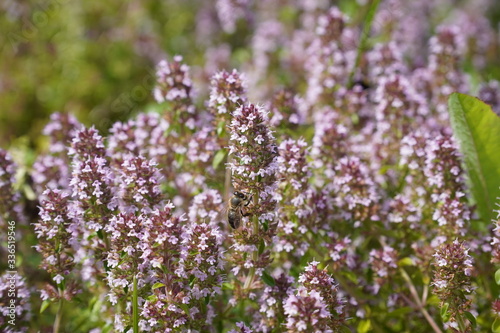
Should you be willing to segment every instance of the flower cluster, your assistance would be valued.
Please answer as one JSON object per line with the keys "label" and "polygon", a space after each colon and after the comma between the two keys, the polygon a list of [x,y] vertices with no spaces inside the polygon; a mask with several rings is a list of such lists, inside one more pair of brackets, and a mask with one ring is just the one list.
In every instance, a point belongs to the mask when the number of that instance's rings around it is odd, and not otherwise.
{"label": "flower cluster", "polygon": [[[261,239],[266,239],[267,243],[271,242],[270,238],[274,234],[275,226],[274,222],[276,201],[274,195],[276,188],[277,148],[274,137],[268,126],[267,113],[261,107],[251,104],[245,104],[233,112],[230,127],[230,144],[229,149],[232,160],[228,164],[232,172],[234,190],[249,194],[252,198],[252,203],[247,207],[247,213],[253,218],[253,228],[244,225],[241,232],[236,235],[238,242],[234,248],[239,252],[256,251]],[[259,257],[249,258],[245,260],[239,256],[235,256],[235,264],[247,267],[265,267],[269,262],[269,252],[265,252]],[[250,234],[249,230],[254,230]]]}
{"label": "flower cluster", "polygon": [[214,74],[211,79],[210,86],[210,94],[208,103],[208,107],[212,113],[217,117],[218,114],[229,114],[245,103],[247,102],[246,93],[246,85],[245,76],[235,69],[230,73],[224,70],[223,70]]}
{"label": "flower cluster", "polygon": [[347,27],[347,18],[338,8],[333,7],[325,14],[320,16],[317,20],[317,25],[315,31],[315,38],[310,44],[306,51],[308,58],[304,66],[308,73],[306,99],[307,103],[311,105],[324,103],[328,104],[329,96],[340,88],[341,84],[345,83],[354,62],[356,49],[354,31]]}
{"label": "flower cluster", "polygon": [[275,127],[294,129],[299,125],[304,124],[307,116],[306,111],[303,106],[304,102],[300,96],[289,89],[281,89],[274,94],[272,99],[270,108],[271,112],[270,120],[270,124]]}
{"label": "flower cluster", "polygon": [[315,229],[315,224],[314,213],[309,204],[312,194],[309,188],[308,182],[311,176],[310,166],[306,159],[307,153],[307,143],[301,139],[297,140],[289,139],[282,142],[278,149],[279,155],[277,160],[278,168],[276,176],[279,180],[279,184],[276,195],[279,200],[280,207],[278,211],[278,230],[279,242],[275,244],[275,249],[279,252],[284,251],[289,252],[293,251],[297,256],[301,256],[306,252],[309,245],[302,235],[310,229]]}
{"label": "flower cluster", "polygon": [[[158,281],[162,286],[154,290],[153,296],[146,301],[142,312],[144,319],[143,324],[148,330],[162,327],[187,328],[206,332],[217,312],[209,301],[222,293],[221,287],[224,280],[221,274],[225,262],[221,248],[223,238],[217,227],[203,223],[203,224],[190,223],[182,227],[183,231],[179,233],[180,229],[176,229],[176,233],[168,232],[163,232],[157,235],[156,241],[163,242],[168,246],[164,249],[162,245],[151,248],[149,255],[153,261],[153,267],[166,269],[168,273],[163,273],[160,269],[155,270],[153,277],[154,281]],[[179,228],[181,220],[174,218],[167,222],[166,226]],[[186,307],[190,308],[188,312],[184,311]]]}
{"label": "flower cluster", "polygon": [[160,172],[156,167],[157,163],[153,160],[147,160],[143,157],[139,156],[128,156],[122,163],[117,171],[117,175],[118,191],[116,195],[120,200],[120,210],[123,212],[137,212],[135,211],[147,212],[160,207],[163,203],[162,201],[163,197],[159,187],[162,179]]}
{"label": "flower cluster", "polygon": [[190,221],[204,222],[216,225],[220,223],[222,219],[226,218],[225,216],[221,216],[222,210],[222,203],[223,205],[222,197],[218,191],[214,189],[208,189],[193,197],[191,205],[189,209],[188,216]]}
{"label": "flower cluster", "polygon": [[16,165],[7,151],[0,149],[0,226],[4,231],[0,240],[5,241],[5,237],[8,223],[10,221],[14,221],[17,223],[24,221],[23,208],[20,200],[21,198],[19,193],[14,190]]}
{"label": "flower cluster", "polygon": [[[473,292],[474,288],[471,284],[472,275],[474,270],[473,265],[473,260],[464,244],[456,240],[451,243],[447,243],[440,246],[434,256],[433,264],[435,268],[433,282],[432,280],[433,292],[441,300],[441,307],[445,306],[446,312],[446,325],[454,331],[464,331],[464,327],[459,327],[459,322],[463,320],[465,313],[471,309],[471,300],[466,296]],[[461,325],[464,325],[462,321]]]}
{"label": "flower cluster", "polygon": [[291,295],[286,299],[284,307],[287,318],[286,326],[289,332],[341,332],[345,319],[345,315],[343,310],[344,302],[338,292],[338,287],[334,280],[323,270],[317,268],[318,262],[313,261],[305,268],[305,272],[299,276],[299,280],[300,286],[295,295]]}
{"label": "flower cluster", "polygon": [[149,159],[154,159],[168,170],[166,167],[173,162],[169,149],[171,147],[167,145],[165,133],[169,128],[169,123],[159,115],[154,113],[140,114],[134,119],[132,119],[125,123],[118,122],[113,125],[110,130],[110,134],[108,137],[108,153],[112,158],[113,162],[119,164],[123,161],[126,155],[143,156]]}
{"label": "flower cluster", "polygon": [[7,272],[0,276],[0,326],[5,333],[23,333],[28,332],[32,318],[32,309],[30,299],[32,292],[28,286],[26,279],[19,277],[18,275]]}
{"label": "flower cluster", "polygon": [[41,266],[49,273],[57,284],[60,284],[71,271],[74,266],[74,252],[70,245],[71,237],[71,219],[68,212],[69,204],[69,195],[59,190],[52,190],[48,189],[43,195],[47,198],[41,202],[39,222],[34,224],[34,229],[38,239],[38,243],[35,248],[41,254],[43,258]]}
{"label": "flower cluster", "polygon": [[[193,85],[189,73],[189,66],[182,63],[183,57],[178,55],[173,58],[173,61],[169,62],[165,60],[161,61],[158,65],[157,72],[157,81],[158,85],[155,87],[154,94],[156,100],[159,104],[166,101],[173,103],[173,106],[176,111],[183,111],[188,114],[192,115],[195,111],[193,106],[186,107],[186,105],[190,105],[191,103],[193,91]],[[175,120],[186,123],[189,128],[194,128],[193,117],[185,115]]]}
{"label": "flower cluster", "polygon": [[381,285],[385,283],[390,283],[390,277],[394,275],[398,266],[397,267],[398,254],[396,250],[388,246],[384,246],[383,248],[378,250],[374,249],[370,251],[370,255],[369,264],[375,275],[374,280],[375,280],[374,293],[376,294],[380,288]]}
{"label": "flower cluster", "polygon": [[90,230],[99,231],[106,225],[107,221],[117,204],[113,186],[114,177],[107,158],[103,139],[94,128],[85,128],[78,132],[73,139],[69,153],[73,155],[72,170],[72,177],[69,185],[73,192],[73,196],[78,198],[74,205],[72,214],[80,220],[80,224],[83,230]]}
{"label": "flower cluster", "polygon": [[294,291],[295,291],[293,287],[294,279],[283,272],[280,276],[274,279],[275,285],[265,287],[259,301],[260,305],[260,309],[259,310],[262,315],[260,322],[255,325],[261,331],[265,333],[272,332],[273,328],[281,326],[285,323],[285,315],[284,300],[293,295]]}
{"label": "flower cluster", "polygon": [[49,153],[40,155],[34,163],[32,177],[34,184],[34,189],[38,196],[42,198],[46,189],[55,189],[68,190],[71,173],[69,165],[69,159],[68,154],[69,144],[73,138],[82,126],[72,115],[65,113],[55,113],[51,115],[51,120],[44,129],[43,133],[50,138],[49,147]]}
{"label": "flower cluster", "polygon": [[491,106],[493,110],[496,114],[500,116],[500,86],[499,81],[492,80],[487,83],[481,85],[480,89],[478,93],[478,97],[486,103]]}
{"label": "flower cluster", "polygon": [[[232,156],[233,160],[229,165],[233,173],[235,190],[243,191],[254,194],[260,199],[259,207],[254,207],[252,212],[260,216],[265,212],[272,210],[274,203],[272,199],[273,191],[275,187],[275,178],[276,168],[277,148],[274,137],[268,126],[267,112],[260,107],[253,104],[246,104],[234,111],[232,120],[229,126],[231,132],[229,149]],[[266,216],[262,216],[263,221],[269,218]]]}

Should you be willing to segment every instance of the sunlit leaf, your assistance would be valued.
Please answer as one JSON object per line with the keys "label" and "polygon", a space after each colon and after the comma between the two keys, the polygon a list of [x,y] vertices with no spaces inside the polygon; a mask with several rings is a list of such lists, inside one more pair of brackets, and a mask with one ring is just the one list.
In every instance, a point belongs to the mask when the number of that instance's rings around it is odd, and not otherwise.
{"label": "sunlit leaf", "polygon": [[470,189],[478,208],[478,212],[483,220],[489,222],[494,216],[494,205],[496,198],[500,196],[500,117],[493,112],[491,107],[475,97],[457,93],[453,93],[449,99],[449,109],[452,128],[455,135],[458,140],[468,174],[469,178]]}

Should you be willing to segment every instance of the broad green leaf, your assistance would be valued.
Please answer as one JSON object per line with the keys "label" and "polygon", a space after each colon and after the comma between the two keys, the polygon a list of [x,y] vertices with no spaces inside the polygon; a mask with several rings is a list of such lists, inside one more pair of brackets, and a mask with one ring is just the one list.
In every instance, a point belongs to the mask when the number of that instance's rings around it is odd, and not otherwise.
{"label": "broad green leaf", "polygon": [[215,155],[212,163],[212,167],[215,169],[217,169],[217,168],[222,161],[223,161],[226,154],[226,153],[225,149],[220,149]]}
{"label": "broad green leaf", "polygon": [[225,131],[226,125],[225,121],[222,121],[217,124],[217,135],[220,137],[222,137]]}
{"label": "broad green leaf", "polygon": [[371,328],[371,321],[368,319],[364,319],[359,322],[357,329],[358,333],[368,333]]}
{"label": "broad green leaf", "polygon": [[346,333],[352,333],[352,332],[349,327],[345,326],[341,326],[341,332]]}
{"label": "broad green leaf", "polygon": [[234,289],[234,285],[226,282],[227,283],[223,283],[222,288],[224,290],[232,290]]}
{"label": "broad green leaf", "polygon": [[469,312],[464,312],[464,316],[468,319],[471,324],[472,327],[476,327],[477,324],[475,316],[471,313]]}
{"label": "broad green leaf", "polygon": [[152,286],[152,288],[153,290],[159,288],[164,287],[165,285],[165,284],[158,282],[156,283]]}
{"label": "broad green leaf", "polygon": [[495,318],[495,319],[492,325],[492,332],[495,333],[500,333],[500,318]]}
{"label": "broad green leaf", "polygon": [[41,305],[40,309],[40,313],[43,313],[51,303],[51,301],[49,300],[44,300]]}
{"label": "broad green leaf", "polygon": [[274,278],[265,271],[263,271],[262,274],[262,279],[264,282],[265,283],[270,286],[273,287],[275,286],[275,282]]}
{"label": "broad green leaf", "polygon": [[500,194],[500,117],[495,114],[487,104],[474,97],[453,92],[449,99],[449,109],[452,128],[460,147],[469,178],[469,185],[480,216],[483,220],[488,222],[494,218],[494,205]]}
{"label": "broad green leaf", "polygon": [[402,259],[397,263],[401,266],[413,266],[415,265],[413,261],[410,257],[406,257]]}
{"label": "broad green leaf", "polygon": [[500,269],[498,269],[495,273],[495,281],[497,285],[500,285]]}

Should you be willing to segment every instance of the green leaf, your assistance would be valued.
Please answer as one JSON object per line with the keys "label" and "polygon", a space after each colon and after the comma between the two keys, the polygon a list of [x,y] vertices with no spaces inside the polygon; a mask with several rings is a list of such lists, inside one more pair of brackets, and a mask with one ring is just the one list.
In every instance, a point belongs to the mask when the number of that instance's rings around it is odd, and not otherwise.
{"label": "green leaf", "polygon": [[368,332],[371,328],[371,321],[368,319],[363,319],[365,320],[361,320],[358,325],[357,330],[358,333],[364,333]]}
{"label": "green leaf", "polygon": [[51,302],[50,300],[44,300],[41,305],[40,309],[40,313],[42,313],[47,309]]}
{"label": "green leaf", "polygon": [[398,264],[401,266],[413,266],[415,265],[413,260],[409,257],[404,257],[406,258],[401,259]]}
{"label": "green leaf", "polygon": [[258,248],[258,253],[259,257],[264,251],[265,249],[265,243],[263,239],[262,238]]}
{"label": "green leaf", "polygon": [[347,279],[356,284],[358,283],[358,279],[357,274],[351,271],[343,271],[342,273]]}
{"label": "green leaf", "polygon": [[409,313],[410,313],[414,310],[412,308],[408,307],[401,307],[387,314],[388,317],[397,318],[401,318]]}
{"label": "green leaf", "polygon": [[352,332],[349,327],[345,326],[341,326],[341,332],[346,333],[352,333]]}
{"label": "green leaf", "polygon": [[478,208],[478,212],[483,221],[491,221],[494,217],[494,205],[496,198],[500,196],[500,118],[491,109],[491,107],[475,97],[457,93],[453,93],[448,100],[451,124],[455,135],[458,140],[461,152],[464,158],[465,165],[469,178],[469,186],[475,202]]}
{"label": "green leaf", "polygon": [[442,319],[445,323],[449,321],[450,317],[450,313],[448,313],[449,303],[445,303],[441,308],[440,314]]}
{"label": "green leaf", "polygon": [[262,279],[264,282],[265,283],[270,286],[273,287],[275,286],[275,282],[274,278],[265,271],[263,271],[262,275]]}
{"label": "green leaf", "polygon": [[223,282],[222,289],[225,290],[232,290],[234,289],[234,285],[230,283],[226,283],[228,282],[224,283]]}
{"label": "green leaf", "polygon": [[165,284],[158,282],[156,283],[152,286],[152,288],[153,290],[159,288],[164,287],[165,285]]}
{"label": "green leaf", "polygon": [[222,137],[225,132],[226,125],[225,121],[222,121],[217,124],[217,133],[218,137]]}
{"label": "green leaf", "polygon": [[497,285],[500,285],[500,269],[498,269],[495,273],[495,281]]}
{"label": "green leaf", "polygon": [[177,305],[185,312],[185,315],[186,313],[189,317],[190,313],[189,308],[187,304],[180,303],[180,304]]}
{"label": "green leaf", "polygon": [[156,295],[152,294],[153,295],[148,295],[150,296],[146,297],[146,301],[147,299],[148,301],[153,303],[157,301],[158,297]]}
{"label": "green leaf", "polygon": [[492,325],[492,332],[495,333],[500,333],[500,318],[495,318],[495,319]]}
{"label": "green leaf", "polygon": [[468,319],[472,326],[472,327],[476,327],[477,324],[475,316],[472,313],[468,312],[464,312],[464,316]]}
{"label": "green leaf", "polygon": [[222,149],[218,151],[214,157],[212,164],[212,166],[214,169],[218,169],[217,168],[222,161],[224,160],[226,153],[225,149]]}

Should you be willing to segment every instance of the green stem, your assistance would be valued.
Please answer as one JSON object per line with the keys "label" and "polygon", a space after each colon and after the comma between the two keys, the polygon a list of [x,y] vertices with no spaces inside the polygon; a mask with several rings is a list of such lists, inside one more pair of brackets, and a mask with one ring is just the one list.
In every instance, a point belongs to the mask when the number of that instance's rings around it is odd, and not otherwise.
{"label": "green stem", "polygon": [[[225,175],[224,192],[224,202],[228,202],[229,199],[231,195],[231,179],[232,177],[231,168],[228,166],[225,171]],[[231,163],[232,161],[232,155],[229,155],[227,159],[227,163]]]}
{"label": "green stem", "polygon": [[414,300],[417,305],[418,309],[423,315],[426,319],[434,331],[434,332],[438,333],[442,333],[441,329],[439,327],[427,311],[421,301],[417,291],[411,279],[405,270],[401,268],[400,272],[403,278],[406,282],[409,288],[411,294]]}
{"label": "green stem", "polygon": [[372,0],[366,16],[362,31],[361,38],[358,48],[354,66],[349,76],[348,87],[352,86],[355,73],[356,70],[359,66],[361,59],[361,57],[366,47],[366,43],[369,35],[375,14],[380,3],[380,0]]}
{"label": "green stem", "polygon": [[134,275],[133,280],[133,331],[134,333],[138,333],[139,331],[139,324],[138,305],[138,296],[137,283],[137,279],[136,275]]}
{"label": "green stem", "polygon": [[[258,253],[258,249],[256,249],[256,250],[252,252],[252,259],[254,262],[254,266],[253,266],[249,269],[249,273],[245,282],[244,287],[245,290],[249,289],[255,277],[255,264],[257,263],[259,254]],[[253,225],[253,233],[254,235],[258,235],[259,231],[259,222],[258,217],[259,216],[255,215],[252,217]],[[259,192],[253,194],[253,203],[254,207],[258,207],[259,196]]]}
{"label": "green stem", "polygon": [[54,322],[53,333],[58,333],[60,328],[61,321],[62,315],[63,304],[62,289],[59,288],[59,292],[58,309],[56,315],[56,317]]}

